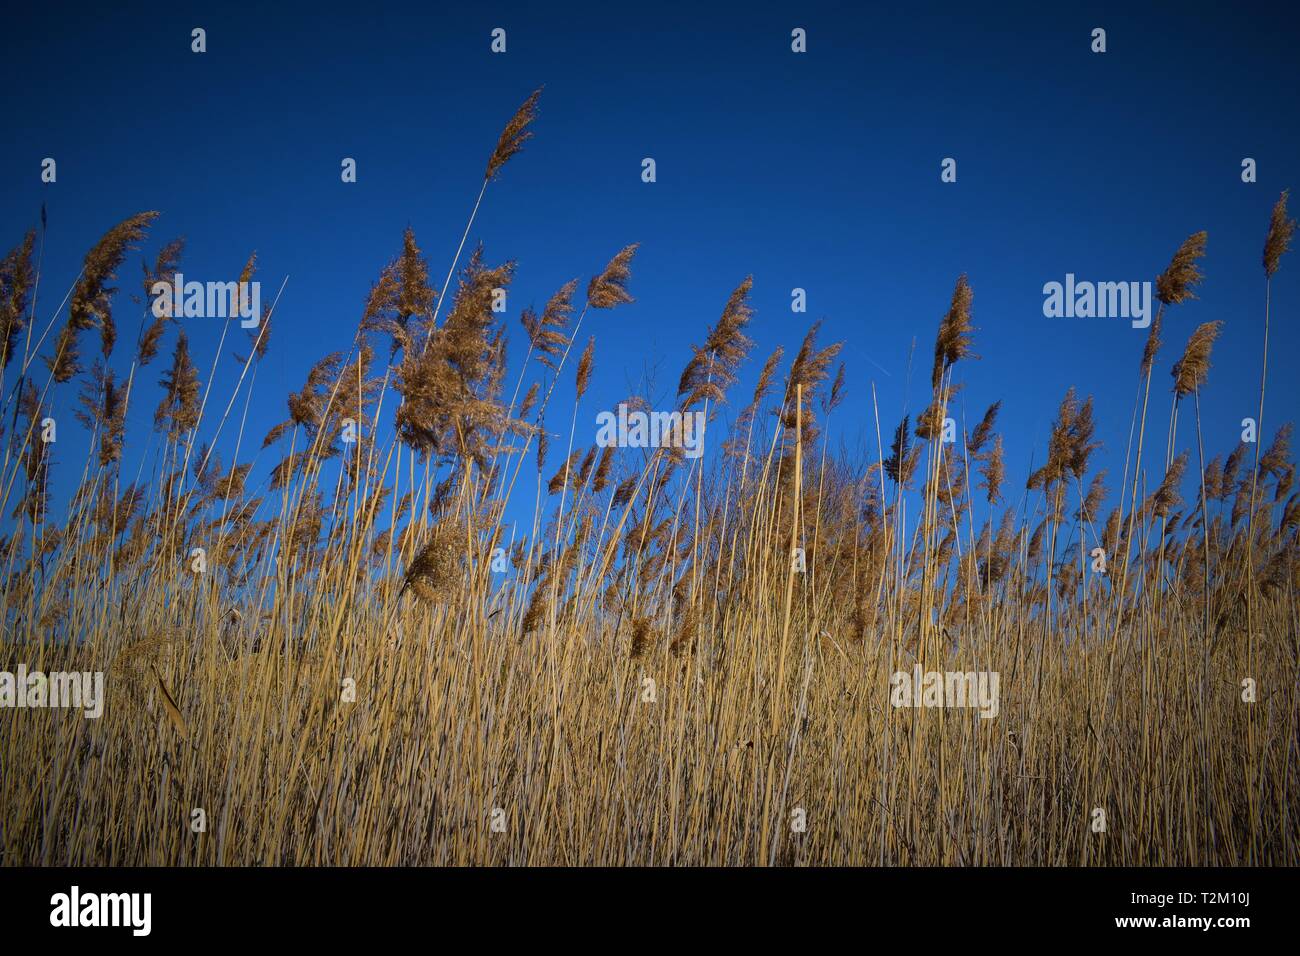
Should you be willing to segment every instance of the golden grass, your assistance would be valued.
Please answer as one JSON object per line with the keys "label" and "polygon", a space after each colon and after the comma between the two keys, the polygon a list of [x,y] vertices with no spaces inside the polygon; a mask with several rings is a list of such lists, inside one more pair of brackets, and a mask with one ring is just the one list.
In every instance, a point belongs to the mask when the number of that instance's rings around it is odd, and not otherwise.
{"label": "golden grass", "polygon": [[[266,442],[284,451],[270,488],[246,489],[247,465],[225,469],[213,450],[236,405],[250,401],[271,318],[251,338],[235,392],[218,419],[179,330],[143,320],[124,392],[105,373],[115,337],[106,282],[153,217],[144,213],[115,228],[91,253],[39,388],[32,371],[43,340],[28,315],[33,235],[3,261],[3,333],[9,429],[0,500],[19,526],[0,546],[5,572],[0,670],[105,670],[108,704],[98,721],[51,709],[0,712],[0,861],[6,864],[209,865],[601,864],[1296,865],[1298,507],[1285,430],[1247,472],[1245,449],[1204,464],[1198,409],[1217,326],[1201,326],[1178,366],[1164,462],[1152,473],[1142,463],[1159,318],[1141,357],[1135,424],[1114,513],[1101,522],[1102,475],[1087,476],[1096,439],[1091,404],[1068,391],[1024,500],[996,516],[1006,476],[995,405],[951,446],[940,441],[959,363],[973,354],[972,290],[962,276],[936,338],[931,405],[917,422],[881,432],[875,399],[846,408],[844,366],[827,387],[838,348],[807,336],[781,384],[777,349],[717,455],[694,462],[668,451],[588,450],[580,412],[548,408],[586,312],[631,302],[632,244],[594,276],[575,322],[576,279],[523,321],[530,349],[511,392],[502,337],[485,292],[509,282],[513,265],[489,268],[476,251],[444,305],[412,234],[380,277],[350,349],[321,359]],[[104,361],[84,379],[83,404],[93,443],[64,521],[47,515],[48,453],[38,437],[50,389],[77,374],[77,336],[99,327]],[[679,407],[717,413],[751,348],[746,278],[680,377]],[[160,472],[144,486],[121,473],[122,424],[133,381],[168,334],[177,339],[158,417]],[[891,707],[888,675],[913,668],[999,672],[1000,714]],[[861,463],[832,457],[820,435],[835,413],[872,417],[878,454]],[[1195,397],[1202,486],[1185,507],[1176,415],[1184,397]],[[1192,297],[1204,233],[1185,242],[1161,283],[1162,310]],[[531,134],[536,93],[510,122],[489,162],[483,190]],[[532,527],[517,533],[503,517],[521,469],[538,470]],[[563,461],[546,488],[548,445],[547,413],[571,418]],[[1280,203],[1264,259],[1270,280],[1291,231]],[[577,364],[579,399],[590,383],[591,342]],[[177,269],[180,245],[160,253],[154,276]],[[991,518],[976,528],[975,486]],[[204,548],[208,570],[193,572],[191,549]],[[1093,571],[1094,546],[1106,548],[1107,571]],[[1256,703],[1241,699],[1246,677],[1258,684]],[[345,441],[345,418],[360,424],[357,442]]]}

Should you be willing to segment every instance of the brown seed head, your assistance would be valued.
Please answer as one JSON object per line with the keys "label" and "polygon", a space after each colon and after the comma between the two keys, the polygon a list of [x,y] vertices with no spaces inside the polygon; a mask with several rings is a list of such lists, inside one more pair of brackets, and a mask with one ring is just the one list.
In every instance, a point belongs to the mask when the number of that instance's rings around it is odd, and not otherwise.
{"label": "brown seed head", "polygon": [[1222,323],[1217,321],[1199,325],[1190,338],[1182,357],[1173,367],[1174,390],[1179,400],[1204,385],[1210,365],[1209,359],[1213,345],[1218,336]]}
{"label": "brown seed head", "polygon": [[635,301],[625,288],[630,275],[630,263],[639,245],[634,243],[621,250],[607,265],[600,275],[593,278],[589,284],[587,296],[589,304],[595,308],[612,308],[618,305]]}
{"label": "brown seed head", "polygon": [[588,389],[593,368],[594,336],[592,336],[583,352],[577,368],[576,379],[577,398],[581,398]]}
{"label": "brown seed head", "polygon": [[528,97],[506,125],[492,154],[486,167],[485,180],[489,181],[495,178],[504,164],[521,150],[524,144],[533,134],[528,128],[536,117],[536,106],[542,90],[538,88]]}
{"label": "brown seed head", "polygon": [[1277,269],[1282,255],[1289,249],[1296,223],[1287,216],[1287,202],[1290,190],[1284,190],[1272,211],[1271,219],[1262,257],[1266,276],[1270,279]]}
{"label": "brown seed head", "polygon": [[1195,298],[1192,290],[1195,285],[1199,284],[1203,277],[1197,266],[1198,261],[1204,254],[1208,232],[1200,231],[1188,237],[1179,248],[1165,271],[1156,280],[1156,298],[1166,305],[1177,304],[1189,298]]}

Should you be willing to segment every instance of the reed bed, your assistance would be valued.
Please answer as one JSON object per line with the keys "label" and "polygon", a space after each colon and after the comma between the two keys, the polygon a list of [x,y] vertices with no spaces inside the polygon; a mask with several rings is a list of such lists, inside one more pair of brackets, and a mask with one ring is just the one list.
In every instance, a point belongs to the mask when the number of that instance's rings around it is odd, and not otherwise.
{"label": "reed bed", "polygon": [[[1135,404],[1121,481],[1112,493],[1089,463],[1098,445],[1090,400],[1065,391],[1046,454],[1022,491],[1007,489],[996,402],[946,443],[942,426],[975,343],[971,286],[960,277],[936,335],[930,403],[914,420],[884,415],[813,326],[794,357],[770,353],[752,393],[734,394],[752,351],[748,278],[738,284],[682,371],[675,410],[708,415],[710,454],[593,446],[585,425],[601,314],[632,301],[636,245],[520,318],[529,347],[522,368],[507,368],[504,319],[492,311],[492,290],[508,286],[515,267],[465,249],[473,214],[440,290],[411,230],[376,281],[350,344],[321,359],[263,444],[280,458],[264,481],[242,465],[259,439],[243,427],[274,325],[274,304],[245,342],[233,322],[216,355],[195,362],[181,321],[144,315],[127,359],[116,331],[114,275],[156,223],[147,212],[114,226],[94,248],[51,320],[36,320],[44,226],[27,234],[0,267],[5,445],[0,500],[14,527],[3,541],[3,669],[105,671],[108,704],[99,720],[50,709],[0,712],[0,861],[9,865],[1296,865],[1298,503],[1287,425],[1207,461],[1199,410],[1219,326],[1201,325],[1172,366],[1161,350],[1164,314],[1195,294],[1207,237],[1190,236],[1157,282],[1160,311],[1135,362]],[[891,706],[890,674],[922,670],[998,672],[1000,712]],[[126,412],[148,365],[164,368],[149,477],[123,469]],[[84,460],[40,441],[54,390],[77,388],[89,440]],[[486,167],[474,212],[533,132],[537,93],[509,121]],[[829,451],[824,431],[840,415],[872,422],[876,451],[859,462]],[[1292,238],[1284,193],[1268,227],[1264,258],[1266,290]],[[48,485],[57,466],[80,476],[62,521],[51,513]],[[212,395],[205,384],[235,343],[240,376],[232,395]],[[184,247],[173,241],[145,268],[145,284],[179,271]],[[532,525],[513,533],[507,505],[527,485]],[[577,382],[573,407],[552,403],[557,381]],[[1265,306],[1259,421],[1268,384]]]}

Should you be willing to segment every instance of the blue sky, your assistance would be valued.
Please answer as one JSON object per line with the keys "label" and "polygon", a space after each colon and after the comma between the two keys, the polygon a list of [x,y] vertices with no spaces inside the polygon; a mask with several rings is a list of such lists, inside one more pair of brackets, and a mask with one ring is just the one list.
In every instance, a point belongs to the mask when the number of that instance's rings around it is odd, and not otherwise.
{"label": "blue sky", "polygon": [[[289,275],[256,391],[243,460],[284,412],[284,399],[323,353],[347,347],[370,286],[412,225],[437,283],[446,274],[500,128],[531,90],[545,84],[534,138],[489,189],[471,235],[491,261],[518,260],[508,311],[513,352],[523,355],[519,308],[543,303],[568,278],[586,279],[626,243],[641,242],[630,285],[636,304],[588,317],[581,336],[596,335],[596,375],[579,419],[578,442],[594,440],[596,418],[650,370],[666,403],[684,364],[738,282],[752,273],[755,351],[732,397],[732,412],[746,401],[762,359],[779,343],[792,355],[809,323],[823,318],[823,342],[843,341],[849,389],[830,431],[833,442],[875,450],[870,385],[878,391],[882,431],[926,405],[934,334],[961,272],[973,286],[976,360],[960,363],[958,412],[973,420],[998,398],[1013,503],[1068,385],[1096,398],[1101,466],[1118,486],[1145,333],[1118,319],[1045,319],[1042,286],[1069,273],[1098,281],[1153,280],[1190,232],[1209,230],[1200,299],[1172,310],[1152,391],[1154,434],[1164,435],[1172,364],[1197,323],[1225,322],[1202,401],[1207,456],[1230,450],[1257,402],[1264,288],[1260,256],[1270,210],[1281,189],[1300,185],[1300,136],[1293,107],[1296,13],[1248,4],[1131,9],[1131,5],[863,8],[856,4],[654,4],[641,6],[500,4],[262,8],[235,4],[128,5],[110,17],[28,6],[8,13],[0,65],[7,144],[0,154],[0,246],[13,247],[47,204],[49,229],[37,316],[42,329],[98,236],[129,214],[160,210],[149,244],[123,267],[115,313],[122,338],[113,365],[125,373],[136,328],[139,259],[178,235],[188,240],[182,270],[191,278],[231,279],[255,249],[266,297]],[[1265,440],[1296,412],[1300,386],[1287,367],[1299,344],[1300,253],[1292,252],[1275,279]],[[64,385],[53,398],[61,430],[54,486],[65,494],[84,460],[84,439],[71,424],[76,388]],[[147,369],[130,415],[126,473],[133,475],[151,422],[164,355]],[[187,331],[205,384],[220,331],[214,320],[190,319]],[[214,393],[224,398],[239,369],[225,355]],[[790,313],[791,288],[807,289],[808,314]],[[340,182],[341,158],[357,158],[358,183]],[[40,161],[58,159],[58,183],[40,183]],[[192,27],[207,29],[208,53],[190,53]],[[555,399],[567,427],[571,369]],[[807,29],[808,53],[791,53],[790,30]],[[489,52],[492,28],[507,30],[507,53]],[[1092,28],[1107,29],[1107,53],[1090,52]],[[957,183],[939,181],[944,157],[958,160]],[[1242,158],[1257,160],[1258,182],[1241,182]],[[658,182],[641,182],[642,158],[656,159]],[[254,481],[278,460],[260,451]],[[218,448],[229,465],[233,431]],[[1182,418],[1181,447],[1194,437]]]}

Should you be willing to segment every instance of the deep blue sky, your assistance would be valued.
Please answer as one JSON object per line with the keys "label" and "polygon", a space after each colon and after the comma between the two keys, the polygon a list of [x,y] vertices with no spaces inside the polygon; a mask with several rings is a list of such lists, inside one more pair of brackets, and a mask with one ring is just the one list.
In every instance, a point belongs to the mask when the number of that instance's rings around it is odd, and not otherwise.
{"label": "deep blue sky", "polygon": [[[1231,449],[1256,406],[1264,287],[1260,255],[1270,210],[1281,189],[1300,185],[1300,137],[1294,117],[1296,14],[1244,4],[1135,10],[1129,3],[1053,9],[836,4],[637,5],[417,4],[406,10],[371,2],[337,12],[225,4],[135,5],[81,15],[48,5],[7,11],[0,63],[5,148],[0,153],[0,246],[13,247],[47,204],[50,223],[37,323],[43,328],[93,242],[113,224],[142,209],[162,211],[144,255],[177,235],[188,239],[183,271],[191,278],[231,279],[253,249],[267,298],[290,275],[256,394],[245,461],[317,357],[347,344],[371,284],[412,224],[438,284],[446,272],[501,126],[533,88],[546,84],[533,139],[489,190],[470,240],[483,239],[489,261],[519,260],[509,313],[513,351],[523,355],[517,312],[577,275],[585,280],[627,242],[641,242],[630,286],[637,303],[589,317],[581,336],[597,335],[596,377],[579,420],[578,442],[592,442],[596,411],[613,405],[650,368],[664,396],[736,284],[752,273],[755,349],[732,403],[744,405],[761,361],[779,343],[792,355],[809,322],[825,318],[823,341],[844,340],[849,389],[831,436],[875,450],[869,386],[876,382],[883,431],[926,404],[934,334],[960,272],[971,278],[978,360],[961,363],[959,408],[972,420],[1000,398],[1012,502],[1068,385],[1094,396],[1111,488],[1118,486],[1144,333],[1121,320],[1044,318],[1041,286],[1070,272],[1092,280],[1152,280],[1190,232],[1210,232],[1199,300],[1172,311],[1154,384],[1151,435],[1164,437],[1171,366],[1196,323],[1225,321],[1202,402],[1208,455]],[[1296,411],[1300,388],[1289,366],[1299,344],[1300,251],[1294,251],[1276,276],[1265,440]],[[132,409],[127,474],[134,477],[168,355],[148,368]],[[136,329],[139,252],[122,269],[116,368],[128,368]],[[188,320],[195,359],[205,383],[219,332],[213,321]],[[56,457],[65,481],[84,461],[83,436],[65,428]],[[548,425],[567,428],[569,369]],[[75,387],[58,389],[55,413],[70,426]],[[809,313],[791,314],[790,289],[808,289]],[[58,159],[58,184],[40,184],[40,160]],[[359,183],[339,182],[343,156],[358,159]],[[208,53],[190,53],[191,27],[207,29]],[[808,54],[790,52],[790,30],[807,28]],[[508,30],[508,53],[489,53],[489,32]],[[958,183],[940,183],[942,158],[958,159]],[[1107,29],[1108,53],[1090,53],[1090,30]],[[1258,160],[1258,183],[1240,182],[1242,157]],[[641,183],[640,161],[656,158],[658,183]],[[223,356],[220,406],[237,369]],[[233,430],[218,448],[229,465]],[[256,476],[277,458],[261,451]]]}

